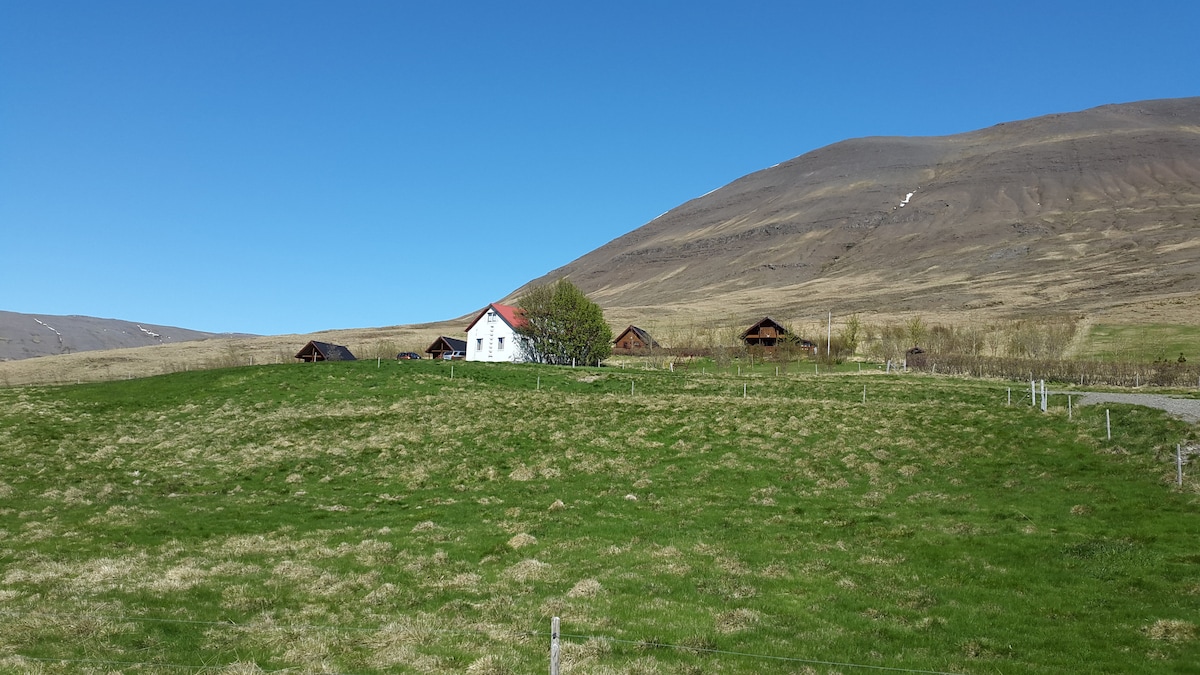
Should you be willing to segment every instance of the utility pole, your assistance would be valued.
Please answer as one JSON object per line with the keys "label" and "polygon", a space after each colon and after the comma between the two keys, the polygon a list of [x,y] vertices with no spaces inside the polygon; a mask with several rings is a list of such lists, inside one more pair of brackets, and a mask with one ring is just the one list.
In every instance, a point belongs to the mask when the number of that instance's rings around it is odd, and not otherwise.
{"label": "utility pole", "polygon": [[826,354],[828,358],[831,354],[831,320],[832,314],[830,310],[828,314],[827,327],[827,347]]}

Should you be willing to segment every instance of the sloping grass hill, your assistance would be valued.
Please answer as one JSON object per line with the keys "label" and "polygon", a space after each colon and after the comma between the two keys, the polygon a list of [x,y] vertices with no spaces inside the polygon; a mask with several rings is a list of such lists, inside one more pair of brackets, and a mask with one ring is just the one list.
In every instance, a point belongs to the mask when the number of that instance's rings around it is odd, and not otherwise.
{"label": "sloping grass hill", "polygon": [[521,674],[548,671],[551,617],[562,617],[563,673],[847,673],[888,671],[969,673],[1186,673],[1200,664],[1200,485],[1193,476],[1176,485],[1175,444],[1193,442],[1198,431],[1143,408],[1112,406],[1113,439],[1106,439],[1103,409],[1068,409],[1057,397],[1044,415],[1002,383],[865,372],[778,374],[770,367],[696,365],[684,372],[520,366],[473,363],[362,362],[244,367],[96,384],[0,391],[0,671],[48,673],[268,672]]}

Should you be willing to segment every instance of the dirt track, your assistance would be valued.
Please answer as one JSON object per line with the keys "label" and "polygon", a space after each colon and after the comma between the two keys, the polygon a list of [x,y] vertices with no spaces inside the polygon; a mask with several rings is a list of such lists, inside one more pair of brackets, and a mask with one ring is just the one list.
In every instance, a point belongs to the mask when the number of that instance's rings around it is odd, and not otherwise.
{"label": "dirt track", "polygon": [[1091,405],[1103,403],[1116,403],[1137,405],[1161,409],[1176,417],[1193,424],[1200,423],[1200,399],[1192,399],[1178,398],[1156,394],[1129,393],[1081,392],[1073,392],[1075,405]]}

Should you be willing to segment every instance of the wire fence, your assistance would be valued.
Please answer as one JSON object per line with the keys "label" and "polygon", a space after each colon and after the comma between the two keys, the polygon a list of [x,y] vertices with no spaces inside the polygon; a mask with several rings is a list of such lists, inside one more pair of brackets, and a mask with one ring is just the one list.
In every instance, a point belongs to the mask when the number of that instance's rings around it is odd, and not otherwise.
{"label": "wire fence", "polygon": [[[877,672],[907,673],[917,675],[962,675],[955,672],[858,663],[680,645],[656,641],[652,642],[622,639],[604,635],[560,633],[559,638],[579,644],[594,641],[643,649],[652,648],[734,659],[793,664]],[[13,652],[0,657],[0,664],[18,665],[22,662],[105,667],[120,669],[141,668],[199,673],[241,672],[248,673],[295,673],[310,672],[307,666],[292,666],[274,669],[263,669],[253,662],[237,660],[219,664],[189,664],[158,661],[142,661],[117,658],[83,658],[30,656]],[[67,615],[39,612],[19,612],[0,609],[0,616],[18,618],[50,617],[64,619],[87,618],[117,622],[135,622],[168,624],[214,628],[239,628],[247,625],[229,621],[207,621],[139,616],[97,614]],[[347,626],[312,624],[271,624],[257,627],[282,632],[321,631],[376,633],[387,629],[389,625],[371,626]],[[439,635],[465,635],[484,636],[496,641],[496,632],[479,629],[426,629],[421,632]],[[508,633],[507,638],[513,641],[542,638],[546,643],[548,661],[552,634],[548,631],[532,630]],[[322,668],[322,675],[368,675],[360,673]]]}

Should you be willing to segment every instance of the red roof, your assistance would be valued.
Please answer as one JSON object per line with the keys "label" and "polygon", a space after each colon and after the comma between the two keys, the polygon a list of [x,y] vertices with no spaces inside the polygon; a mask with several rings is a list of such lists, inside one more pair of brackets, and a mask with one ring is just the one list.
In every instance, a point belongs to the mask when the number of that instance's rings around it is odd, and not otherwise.
{"label": "red roof", "polygon": [[473,326],[481,320],[490,310],[494,310],[511,328],[516,329],[521,327],[526,323],[521,310],[518,308],[498,303],[491,303],[488,307],[483,310],[471,323],[465,330],[469,332]]}

